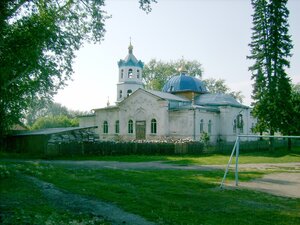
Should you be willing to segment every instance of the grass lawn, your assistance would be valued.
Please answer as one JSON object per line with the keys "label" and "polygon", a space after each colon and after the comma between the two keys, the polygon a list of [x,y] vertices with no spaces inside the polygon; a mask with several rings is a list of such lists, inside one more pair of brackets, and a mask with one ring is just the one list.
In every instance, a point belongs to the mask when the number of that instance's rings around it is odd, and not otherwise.
{"label": "grass lawn", "polygon": [[[88,223],[80,223],[81,216],[65,210],[55,208],[42,196],[40,191],[30,182],[22,178],[22,174],[30,175],[51,183],[66,191],[88,197],[114,203],[125,210],[139,215],[158,224],[185,224],[190,225],[197,224],[231,224],[300,224],[300,199],[295,199],[273,196],[268,194],[244,190],[219,190],[219,184],[224,171],[199,171],[165,170],[120,170],[100,169],[96,170],[88,169],[70,169],[35,163],[24,163],[0,162],[2,165],[0,195],[1,209],[1,216],[9,221],[16,221],[20,216],[24,220],[36,221],[41,224],[50,221],[63,221],[59,224],[69,224],[73,219],[77,220],[77,224],[101,224],[105,222],[97,223],[91,215],[82,215],[82,221],[92,221]],[[182,157],[177,161],[190,159],[189,163],[203,163],[195,158],[207,159],[212,162],[217,161],[228,160],[228,156],[213,155],[205,157]],[[262,172],[248,171],[239,173],[240,180],[248,180],[262,176]],[[299,159],[299,156],[279,156],[286,160]],[[228,180],[234,180],[233,174],[229,174]],[[176,158],[166,156],[165,159],[176,160]],[[35,220],[34,215],[38,215],[38,219]],[[251,155],[246,157],[253,157],[255,162],[255,157]],[[138,161],[144,159],[141,157]]]}

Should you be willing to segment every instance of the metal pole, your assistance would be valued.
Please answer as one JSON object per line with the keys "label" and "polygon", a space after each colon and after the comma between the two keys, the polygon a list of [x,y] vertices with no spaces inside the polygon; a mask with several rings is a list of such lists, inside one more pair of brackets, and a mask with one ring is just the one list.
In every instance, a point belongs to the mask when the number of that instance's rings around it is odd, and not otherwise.
{"label": "metal pole", "polygon": [[237,142],[237,138],[233,148],[231,155],[226,168],[223,178],[221,183],[220,188],[222,188],[225,180],[226,178],[226,176],[228,172],[232,159],[236,148]]}
{"label": "metal pole", "polygon": [[239,141],[240,137],[238,135],[237,137],[236,152],[236,161],[235,176],[235,185],[238,186],[238,166],[239,152]]}

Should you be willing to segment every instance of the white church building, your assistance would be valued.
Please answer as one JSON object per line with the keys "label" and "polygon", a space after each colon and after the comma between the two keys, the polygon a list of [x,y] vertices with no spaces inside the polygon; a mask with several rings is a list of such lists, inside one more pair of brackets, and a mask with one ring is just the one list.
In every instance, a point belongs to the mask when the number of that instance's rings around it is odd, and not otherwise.
{"label": "white church building", "polygon": [[142,82],[143,74],[143,62],[137,59],[133,53],[133,47],[130,42],[128,50],[128,54],[125,59],[118,62],[119,72],[119,77],[117,87],[117,98],[116,105],[103,108],[93,109],[94,115],[80,117],[80,127],[97,126],[96,132],[99,136],[100,140],[152,140],[183,139],[200,140],[201,136],[205,133],[209,136],[210,142],[214,143],[221,140],[230,142],[235,140],[237,134],[251,134],[251,129],[254,125],[256,121],[251,115],[251,108],[241,104],[231,96],[226,94],[213,94],[208,92],[204,82],[197,78],[189,76],[183,68],[167,81],[161,91],[145,90]]}

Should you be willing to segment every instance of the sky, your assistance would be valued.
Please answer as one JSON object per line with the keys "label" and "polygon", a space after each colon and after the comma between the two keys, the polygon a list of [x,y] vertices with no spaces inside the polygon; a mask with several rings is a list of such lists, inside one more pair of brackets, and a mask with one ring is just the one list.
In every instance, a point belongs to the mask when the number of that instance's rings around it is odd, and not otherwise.
{"label": "sky", "polygon": [[[124,59],[128,53],[130,38],[133,46],[133,54],[140,60],[147,64],[151,59],[166,61],[177,60],[183,58],[187,60],[196,60],[200,62],[204,71],[202,78],[224,79],[232,91],[241,91],[245,97],[243,104],[250,105],[252,101],[251,97],[252,87],[251,73],[248,69],[252,62],[245,58],[251,54],[248,45],[251,41],[252,16],[253,12],[250,0],[158,0],[157,4],[152,4],[152,12],[147,14],[139,8],[138,0],[106,0],[106,5],[103,9],[112,17],[106,20],[105,25],[106,32],[103,41],[99,44],[85,44],[76,54],[76,58],[73,65],[74,73],[67,86],[54,97],[54,101],[62,104],[72,110],[89,111],[96,108],[105,107],[108,101],[113,105],[117,97],[118,67],[117,63],[120,59]],[[290,59],[291,65],[287,71],[293,83],[300,83],[300,0],[289,0],[287,7],[290,11],[289,22],[289,33],[292,37],[294,47],[292,51],[293,55]]]}

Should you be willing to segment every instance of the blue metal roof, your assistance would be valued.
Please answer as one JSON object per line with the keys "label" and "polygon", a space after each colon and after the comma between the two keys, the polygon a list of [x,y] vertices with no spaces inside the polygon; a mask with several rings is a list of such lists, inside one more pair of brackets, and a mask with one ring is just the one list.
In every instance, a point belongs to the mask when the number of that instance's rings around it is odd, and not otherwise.
{"label": "blue metal roof", "polygon": [[247,106],[243,105],[236,100],[235,98],[228,94],[219,93],[217,94],[210,94],[206,93],[208,94],[203,94],[201,95],[196,97],[195,102],[196,105],[207,106],[230,106],[244,108],[248,108]]}
{"label": "blue metal roof", "polygon": [[141,60],[137,60],[135,56],[134,56],[132,52],[129,52],[129,53],[124,60],[120,60],[118,63],[118,66],[121,67],[127,66],[134,67],[138,67],[142,69],[143,69],[144,65],[144,64]]}
{"label": "blue metal roof", "polygon": [[200,80],[198,78],[192,77],[183,73],[179,74],[181,75],[176,75],[170,78],[164,86],[162,90],[163,92],[167,92],[172,93],[190,91],[200,93],[207,93],[207,90],[205,84]]}

